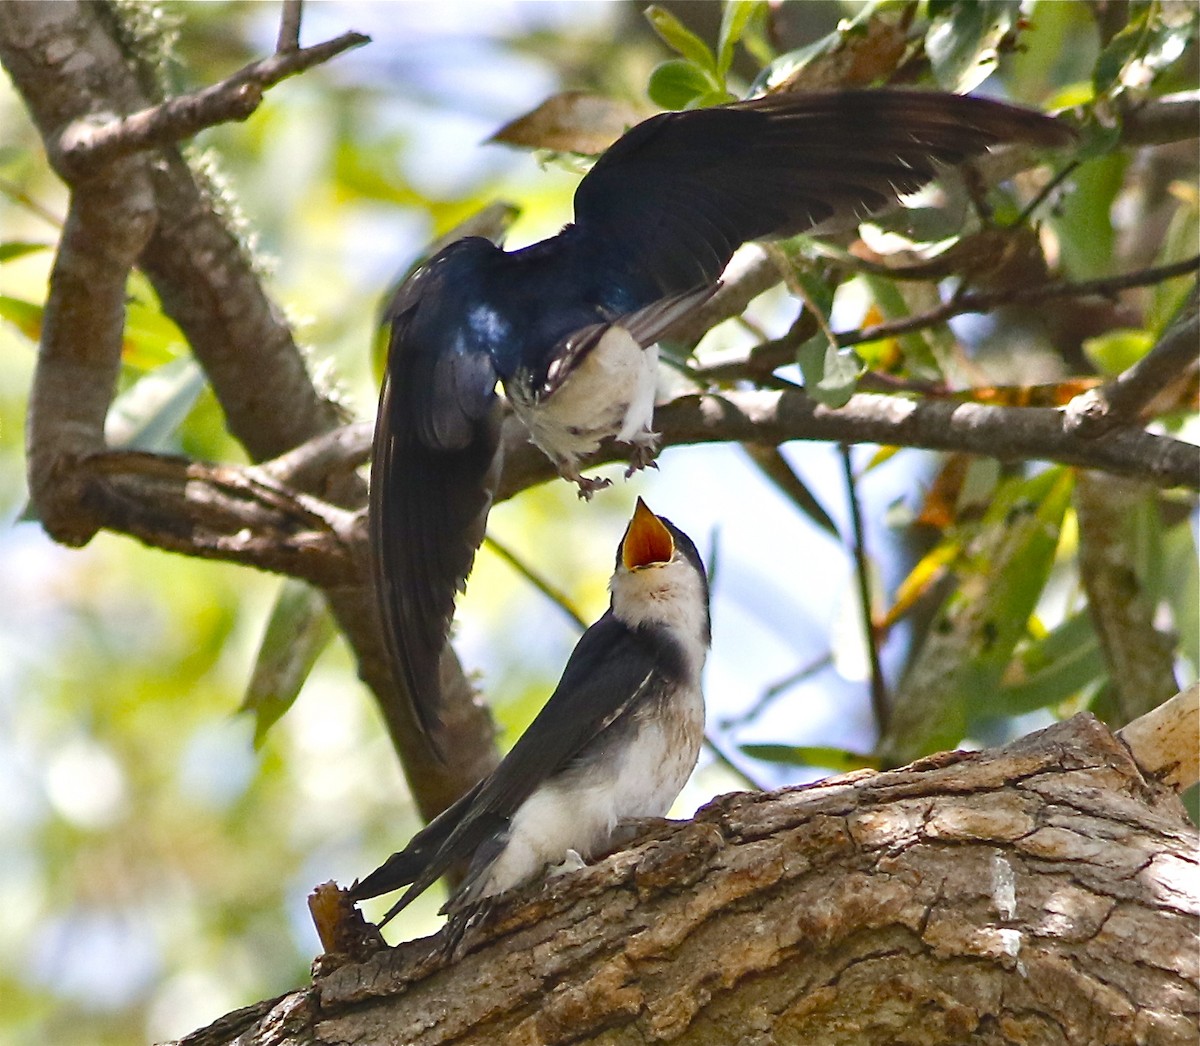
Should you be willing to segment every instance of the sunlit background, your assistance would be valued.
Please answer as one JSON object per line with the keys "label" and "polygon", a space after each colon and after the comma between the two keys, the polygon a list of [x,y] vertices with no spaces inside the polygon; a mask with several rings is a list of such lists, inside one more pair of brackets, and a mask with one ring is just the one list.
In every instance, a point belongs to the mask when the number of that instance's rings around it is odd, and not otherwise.
{"label": "sunlit background", "polygon": [[[175,1038],[233,1008],[297,986],[319,948],[304,898],[322,880],[352,881],[402,845],[418,825],[379,719],[340,640],[326,649],[296,703],[256,753],[240,704],[280,580],[241,568],[171,556],[104,533],[81,551],[54,546],[25,512],[22,425],[35,348],[14,322],[0,322],[0,912],[0,1040],[15,1043],[118,1043]],[[515,245],[551,234],[567,219],[578,173],[485,139],[561,87],[594,88],[646,106],[645,80],[665,54],[632,5],[614,2],[442,3],[325,3],[306,6],[303,43],[358,29],[374,43],[275,88],[253,119],[201,135],[198,148],[212,149],[271,267],[270,288],[287,309],[319,373],[360,419],[375,412],[369,351],[381,293],[428,241],[491,199],[511,199],[523,212],[508,241]],[[757,740],[869,751],[874,740],[852,560],[842,545],[808,522],[732,446],[668,450],[661,465],[584,504],[561,482],[532,492],[493,511],[491,533],[567,594],[588,621],[602,613],[613,552],[638,494],[694,537],[714,571],[714,643],[706,684],[713,741],[676,809],[682,815],[723,790],[809,779],[824,772],[759,762],[738,749]],[[455,645],[491,701],[508,745],[547,696],[579,633],[566,615],[485,547],[461,604]],[[44,172],[39,142],[7,80],[0,82],[0,239],[54,244],[66,204],[63,189]],[[170,4],[183,23],[179,88],[208,84],[274,47],[277,4]],[[884,588],[895,586],[915,554],[890,523],[912,518],[914,481],[931,467],[926,456],[907,451],[862,480],[869,552]],[[789,446],[789,460],[847,534],[846,487],[835,447]],[[206,388],[189,408],[176,448],[206,460],[243,460]],[[46,249],[0,264],[0,296],[40,303],[52,256]],[[441,896],[433,890],[391,927],[392,939],[432,932]],[[786,329],[795,308],[777,291],[756,305],[755,320],[771,335]],[[841,7],[806,3],[802,39],[831,30]],[[1091,65],[1086,45],[1060,57],[1059,83]],[[167,331],[145,368],[185,354]],[[751,335],[732,327],[705,343],[711,352]],[[902,629],[884,651],[889,670],[904,656]]]}

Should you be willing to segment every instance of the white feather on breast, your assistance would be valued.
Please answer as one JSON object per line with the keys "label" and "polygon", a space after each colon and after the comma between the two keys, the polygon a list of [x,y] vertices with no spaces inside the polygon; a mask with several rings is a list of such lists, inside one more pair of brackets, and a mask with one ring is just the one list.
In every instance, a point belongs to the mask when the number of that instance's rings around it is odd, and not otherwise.
{"label": "white feather on breast", "polygon": [[619,823],[628,819],[665,816],[696,764],[703,736],[704,714],[703,698],[698,683],[673,692],[671,713],[655,702],[639,711],[636,733],[621,745],[621,756],[598,760],[539,787],[514,814],[505,847],[491,866],[477,896],[484,897],[510,889],[535,877],[545,866],[561,864],[570,849],[586,857],[605,847]]}
{"label": "white feather on breast", "polygon": [[657,346],[643,348],[626,330],[612,326],[558,388],[544,398],[531,400],[518,391],[511,399],[514,409],[529,429],[531,440],[553,460],[567,478],[578,479],[578,459],[597,449],[601,441],[609,436],[653,450],[657,436],[651,431],[657,376]]}

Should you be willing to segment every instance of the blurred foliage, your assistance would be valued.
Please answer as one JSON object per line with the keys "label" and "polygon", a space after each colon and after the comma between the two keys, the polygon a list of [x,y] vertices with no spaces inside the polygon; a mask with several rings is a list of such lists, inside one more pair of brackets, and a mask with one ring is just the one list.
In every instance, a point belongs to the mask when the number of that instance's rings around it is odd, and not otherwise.
{"label": "blurred foliage", "polygon": [[[416,825],[394,758],[342,644],[331,638],[319,597],[300,586],[223,565],[172,557],[103,535],[82,551],[55,548],[21,513],[25,503],[21,434],[52,253],[67,202],[7,81],[0,93],[0,520],[0,790],[0,900],[0,1038],[9,1043],[124,1043],[179,1035],[233,1008],[299,983],[317,947],[302,900],[317,881],[354,879],[404,842]],[[919,313],[960,288],[990,288],[1014,277],[1096,277],[1193,255],[1200,232],[1194,141],[1140,152],[1120,148],[1112,103],[1197,85],[1195,5],[894,1],[869,4],[660,4],[643,14],[632,4],[309,4],[304,42],[356,27],[376,43],[274,89],[253,119],[204,133],[192,150],[241,204],[270,289],[295,324],[317,374],[362,418],[373,414],[372,347],[381,296],[434,239],[497,198],[519,205],[510,243],[551,235],[568,216],[579,163],[482,143],[500,127],[564,89],[634,107],[712,105],[761,84],[906,83],[984,90],[1038,107],[1077,105],[1087,140],[1080,164],[1024,224],[1023,215],[1052,172],[1024,173],[990,193],[985,208],[955,179],[861,232],[876,267],[857,273],[854,253],[800,238],[779,246],[795,273],[788,285],[839,330]],[[612,553],[635,494],[676,519],[721,566],[714,593],[715,642],[707,689],[720,748],[770,785],[881,763],[867,689],[840,467],[830,449],[813,445],[757,456],[719,447],[668,451],[661,474],[641,476],[582,510],[566,484],[552,484],[496,508],[490,526],[504,547],[591,619],[603,609]],[[922,727],[891,738],[890,754],[916,755],[940,744],[997,742],[1084,707],[1109,714],[1110,666],[1086,604],[1072,471],[881,448],[857,454],[880,653],[899,708]],[[836,404],[869,375],[915,393],[932,388],[990,402],[1054,402],[1141,357],[1169,322],[1190,284],[1182,279],[1109,301],[1012,310],[837,351],[819,331],[780,374]],[[455,641],[466,664],[481,672],[507,745],[534,716],[577,636],[573,625],[503,558],[484,548],[461,606]],[[112,442],[218,461],[244,460],[188,347],[142,277],[132,277],[119,398],[109,418]],[[1137,491],[1120,540],[1132,584],[1171,646],[1177,682],[1194,680],[1200,655],[1194,500],[1148,488]],[[168,5],[179,43],[163,74],[173,91],[205,86],[271,49],[275,4]],[[703,341],[696,356],[705,363],[787,330],[798,306],[778,289]],[[680,803],[680,812],[743,781],[719,759],[703,764]],[[1162,405],[1159,425],[1195,439],[1195,387]],[[438,898],[426,897],[404,919],[404,935],[432,930]],[[892,280],[882,263],[926,267],[924,280]],[[914,688],[932,710],[914,717]]]}

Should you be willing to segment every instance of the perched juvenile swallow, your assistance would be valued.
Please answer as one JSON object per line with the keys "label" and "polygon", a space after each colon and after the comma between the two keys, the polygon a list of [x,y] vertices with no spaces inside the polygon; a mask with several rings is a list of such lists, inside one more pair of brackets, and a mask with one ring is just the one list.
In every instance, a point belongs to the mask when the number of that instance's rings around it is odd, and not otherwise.
{"label": "perched juvenile swallow", "polygon": [[696,766],[705,718],[700,676],[711,637],[707,577],[694,543],[668,520],[654,515],[640,499],[617,552],[609,610],[583,634],[570,657],[559,684],[525,733],[493,772],[415,835],[409,845],[348,891],[354,902],[409,886],[382,921],[388,921],[457,862],[468,862],[466,877],[442,910],[453,915],[478,902],[530,881],[549,866],[576,867],[606,846],[621,822],[664,816]]}
{"label": "perched juvenile swallow", "polygon": [[586,497],[607,481],[581,475],[579,461],[609,436],[631,445],[632,469],[648,464],[657,447],[652,422],[658,340],[674,321],[711,295],[734,250],[748,240],[783,236],[860,219],[929,182],[939,170],[1008,141],[1060,147],[1074,139],[1071,129],[1041,114],[984,99],[933,92],[879,90],[774,95],[714,108],[660,114],[636,126],[615,143],[580,182],[574,198],[575,221],[549,239],[510,253],[479,236],[458,240],[440,251],[398,290],[388,312],[392,333],[375,434],[369,515],[374,579],[390,656],[406,682],[421,728],[436,731],[441,698],[438,667],[455,606],[483,535],[499,465],[498,381],[535,442]]}

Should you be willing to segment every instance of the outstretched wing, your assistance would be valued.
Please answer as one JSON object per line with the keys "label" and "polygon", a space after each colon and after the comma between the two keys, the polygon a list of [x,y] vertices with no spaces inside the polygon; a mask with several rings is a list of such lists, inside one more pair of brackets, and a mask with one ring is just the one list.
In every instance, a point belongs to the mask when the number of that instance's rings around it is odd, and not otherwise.
{"label": "outstretched wing", "polygon": [[497,378],[487,338],[471,330],[461,298],[476,256],[497,250],[489,242],[464,240],[448,247],[399,289],[391,308],[391,340],[376,425],[370,488],[369,524],[372,572],[387,651],[394,669],[405,682],[420,727],[436,739],[440,704],[439,663],[453,615],[456,592],[463,588],[484,533],[498,466],[499,416],[495,393]]}
{"label": "outstretched wing", "polygon": [[777,94],[714,108],[660,114],[636,126],[603,155],[580,184],[575,195],[576,237],[578,250],[620,280],[635,283],[641,303],[717,280],[736,247],[747,240],[795,234],[825,222],[864,217],[935,178],[938,165],[955,164],[1001,142],[1019,141],[1041,146],[1067,145],[1075,136],[1069,128],[1042,114],[984,99],[937,92],[873,90],[801,94]]}

